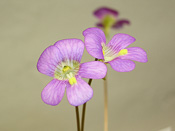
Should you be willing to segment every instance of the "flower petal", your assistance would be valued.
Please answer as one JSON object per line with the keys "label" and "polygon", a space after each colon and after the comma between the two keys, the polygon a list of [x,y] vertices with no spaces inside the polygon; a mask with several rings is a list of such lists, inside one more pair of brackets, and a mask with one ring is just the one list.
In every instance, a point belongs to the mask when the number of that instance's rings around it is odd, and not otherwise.
{"label": "flower petal", "polygon": [[148,61],[147,58],[147,54],[142,48],[138,47],[133,47],[129,48],[125,48],[128,50],[128,53],[125,55],[118,57],[122,59],[127,59],[134,60],[139,62],[143,62],[144,63]]}
{"label": "flower petal", "polygon": [[77,78],[77,83],[71,86],[70,84],[67,84],[67,88],[66,93],[67,91],[67,97],[70,104],[74,106],[78,106],[83,104],[90,100],[91,99],[93,95],[93,91],[91,87],[83,80],[79,78]]}
{"label": "flower petal", "polygon": [[66,40],[61,40],[56,42],[55,45],[56,46],[59,48],[63,56],[63,60],[74,60],[80,62],[83,54],[84,48],[84,44],[81,40],[77,39],[64,39]]}
{"label": "flower petal", "polygon": [[104,27],[102,23],[97,23],[96,26],[101,28]]}
{"label": "flower petal", "polygon": [[130,21],[128,20],[120,20],[116,22],[113,26],[113,28],[114,28],[118,29],[123,27],[123,26],[127,24],[128,26],[130,23]]}
{"label": "flower petal", "polygon": [[101,59],[105,58],[103,57],[102,48],[102,43],[106,43],[106,40],[105,35],[103,31],[101,29],[97,28],[93,27],[95,28],[89,28],[84,31],[83,34],[85,38],[85,45],[87,50],[89,54],[96,58]]}
{"label": "flower petal", "polygon": [[117,17],[119,13],[118,14],[118,10],[117,12],[116,10],[105,7],[101,7],[103,8],[100,8],[95,11],[94,10],[94,14],[97,18],[102,19],[103,19],[104,16],[109,15],[113,15],[111,16]]}
{"label": "flower petal", "polygon": [[122,49],[123,49],[131,44],[135,41],[135,38],[127,34],[120,33],[113,36],[113,37],[107,46],[113,49],[114,50],[116,51],[114,52],[118,52]]}
{"label": "flower petal", "polygon": [[62,56],[59,50],[56,46],[50,46],[44,50],[39,59],[37,64],[37,68],[39,72],[49,76],[53,77],[54,75],[55,70],[59,62],[61,62],[62,58]]}
{"label": "flower petal", "polygon": [[135,63],[133,61],[129,60],[115,59],[109,62],[109,63],[113,69],[119,72],[127,72],[132,71],[135,67]]}
{"label": "flower petal", "polygon": [[56,79],[54,79],[49,83],[48,84],[43,90],[41,94],[42,99],[46,104],[54,106],[59,104],[61,101],[64,95],[66,84],[65,85],[64,81],[60,81]]}
{"label": "flower petal", "polygon": [[101,62],[97,61],[91,61],[93,62],[89,62],[83,63],[80,65],[79,74],[82,78],[87,78],[96,79],[100,79],[105,77],[107,72],[107,68],[105,64]]}

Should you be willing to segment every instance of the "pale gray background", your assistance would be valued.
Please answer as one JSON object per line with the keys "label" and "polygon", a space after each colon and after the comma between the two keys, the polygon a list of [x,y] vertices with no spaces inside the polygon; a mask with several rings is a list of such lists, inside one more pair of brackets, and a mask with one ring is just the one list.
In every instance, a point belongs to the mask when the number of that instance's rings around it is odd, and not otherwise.
{"label": "pale gray background", "polygon": [[[106,6],[111,7],[120,11],[120,18],[127,18],[132,22],[131,26],[126,26],[121,30],[113,30],[111,36],[117,33],[127,33],[135,37],[138,40],[131,46],[139,46],[147,50],[149,63],[136,63],[136,67],[134,71],[127,73],[120,73],[116,72],[109,67],[108,69],[109,83],[109,127],[110,131],[157,131],[170,126],[175,131],[175,67],[174,55],[175,43],[175,14],[175,0],[111,0],[107,1],[103,0],[78,0],[66,1],[54,0],[1,0],[0,3],[0,90],[0,131],[76,131],[76,124],[74,107],[70,106],[65,95],[62,101],[59,105],[54,107],[44,104],[40,98],[40,94],[45,85],[52,79],[42,74],[37,71],[36,66],[37,60],[44,49],[58,40],[69,38],[78,38],[83,40],[82,31],[89,27],[93,27],[97,20],[92,14],[95,9],[102,6]],[[94,96],[91,101],[87,103],[87,109],[85,131],[103,131],[103,87],[102,80],[94,80],[92,86],[94,90]],[[94,60],[86,51],[83,57],[82,62]]]}

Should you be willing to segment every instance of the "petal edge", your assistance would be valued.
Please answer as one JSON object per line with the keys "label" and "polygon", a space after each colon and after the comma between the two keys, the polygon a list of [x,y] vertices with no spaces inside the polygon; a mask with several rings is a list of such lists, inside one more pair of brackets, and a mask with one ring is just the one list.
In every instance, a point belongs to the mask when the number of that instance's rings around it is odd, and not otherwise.
{"label": "petal edge", "polygon": [[79,39],[65,39],[63,40],[57,41],[54,45],[59,49],[63,56],[63,60],[74,60],[80,62],[84,51],[84,43]]}
{"label": "petal edge", "polygon": [[77,78],[77,84],[72,85],[72,86],[69,84],[67,84],[67,88],[66,92],[67,94],[67,98],[69,102],[72,106],[77,106],[81,105],[85,103],[91,99],[93,95],[93,89],[83,80],[79,78]]}
{"label": "petal edge", "polygon": [[41,97],[44,103],[50,105],[54,106],[58,105],[61,101],[64,95],[66,84],[62,81],[56,80],[58,79],[53,79],[50,83],[49,82],[43,90],[41,94]]}
{"label": "petal edge", "polygon": [[62,56],[58,48],[57,47],[52,45],[53,46],[50,46],[44,50],[39,59],[37,63],[37,68],[40,73],[53,77],[54,75],[55,70],[58,64],[62,59]]}
{"label": "petal edge", "polygon": [[121,51],[120,50],[125,48],[134,42],[135,42],[136,39],[133,37],[127,34],[119,33],[115,35],[114,34],[113,38],[112,38],[107,46],[112,48],[117,52]]}
{"label": "petal edge", "polygon": [[101,29],[94,27],[93,28],[89,28],[84,31],[83,32],[85,44],[87,50],[90,55],[96,58],[100,59],[104,59],[102,51],[102,43],[106,43],[106,40],[104,32]]}
{"label": "petal edge", "polygon": [[125,48],[128,50],[128,54],[126,55],[120,56],[119,58],[123,59],[127,59],[136,61],[140,62],[145,63],[148,61],[147,56],[147,54],[145,50],[139,47],[131,47],[129,48]]}
{"label": "petal edge", "polygon": [[90,62],[82,63],[80,66],[79,75],[83,78],[97,79],[101,79],[105,77],[107,72],[107,68],[105,64],[99,61],[94,61]]}
{"label": "petal edge", "polygon": [[109,63],[113,69],[119,72],[128,72],[132,71],[135,67],[135,63],[133,61],[129,60],[117,59],[115,59],[109,62]]}

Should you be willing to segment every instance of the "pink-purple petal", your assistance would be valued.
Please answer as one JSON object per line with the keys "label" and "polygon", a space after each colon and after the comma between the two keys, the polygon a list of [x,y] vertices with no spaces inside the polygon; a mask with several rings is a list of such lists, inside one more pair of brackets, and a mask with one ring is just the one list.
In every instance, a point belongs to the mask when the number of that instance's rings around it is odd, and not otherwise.
{"label": "pink-purple petal", "polygon": [[117,59],[115,59],[109,62],[109,63],[113,69],[119,72],[127,72],[132,71],[135,67],[135,63],[133,61],[129,60]]}
{"label": "pink-purple petal", "polygon": [[105,64],[101,62],[97,61],[91,61],[93,62],[89,62],[83,63],[80,65],[79,74],[82,78],[87,78],[96,79],[100,79],[105,77],[107,72],[107,68]]}
{"label": "pink-purple petal", "polygon": [[67,89],[66,91],[68,100],[70,104],[74,106],[78,106],[83,104],[90,100],[92,98],[93,94],[93,89],[83,80],[79,78],[77,78],[77,83],[71,86],[70,84],[67,84]]}
{"label": "pink-purple petal", "polygon": [[59,50],[56,46],[50,46],[44,50],[39,59],[37,64],[37,68],[39,72],[49,76],[53,77],[54,75],[55,70],[59,62],[61,62],[62,58],[62,56]]}
{"label": "pink-purple petal", "polygon": [[49,105],[50,105],[54,106],[59,104],[61,101],[64,95],[66,84],[65,85],[64,81],[60,81],[56,79],[54,79],[49,83],[48,84],[43,90],[41,94],[41,97],[44,102],[45,103]]}
{"label": "pink-purple petal", "polygon": [[64,39],[66,40],[61,40],[56,42],[55,45],[61,52],[63,56],[63,60],[74,60],[80,62],[83,54],[84,48],[84,44],[81,40],[77,39]]}
{"label": "pink-purple petal", "polygon": [[136,39],[133,37],[127,34],[120,33],[113,36],[113,37],[107,46],[113,49],[114,50],[116,51],[114,52],[119,52],[120,50],[125,48],[134,42],[135,42]]}
{"label": "pink-purple petal", "polygon": [[106,43],[106,40],[105,35],[103,31],[101,29],[97,28],[93,27],[95,28],[89,28],[87,29],[83,32],[85,44],[87,50],[89,54],[96,58],[101,59],[105,58],[103,57],[102,48],[102,43]]}
{"label": "pink-purple petal", "polygon": [[147,55],[146,50],[145,52],[142,48],[138,47],[133,47],[129,48],[126,48],[128,51],[127,55],[120,56],[119,58],[123,59],[127,59],[136,61],[145,63],[145,62],[149,61],[147,59]]}
{"label": "pink-purple petal", "polygon": [[119,29],[123,27],[125,25],[129,25],[130,23],[130,21],[128,20],[123,20],[125,19],[121,20],[120,20],[116,22],[113,26],[113,28]]}
{"label": "pink-purple petal", "polygon": [[119,13],[117,13],[119,12],[115,10],[110,8],[104,7],[102,7],[94,11],[94,14],[97,18],[102,19],[107,15],[110,15],[114,17],[117,17]]}

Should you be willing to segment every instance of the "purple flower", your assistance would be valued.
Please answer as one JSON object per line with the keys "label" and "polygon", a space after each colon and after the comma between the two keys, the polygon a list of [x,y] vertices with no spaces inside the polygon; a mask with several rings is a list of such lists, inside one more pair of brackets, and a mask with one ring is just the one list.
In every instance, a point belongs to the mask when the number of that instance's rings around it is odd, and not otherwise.
{"label": "purple flower", "polygon": [[85,38],[85,45],[87,50],[89,54],[96,58],[101,59],[101,61],[106,62],[104,63],[109,63],[113,69],[119,72],[128,72],[134,69],[135,68],[135,64],[132,60],[145,63],[146,61],[147,63],[147,55],[145,51],[142,48],[136,47],[125,48],[128,46],[134,42],[135,42],[135,38],[127,34],[123,34],[121,33],[114,35],[110,42],[107,44],[106,45],[106,40],[104,32],[101,29],[97,28],[87,28],[83,33],[83,34]]}
{"label": "purple flower", "polygon": [[77,39],[64,39],[66,40],[61,40],[50,46],[44,50],[39,59],[37,64],[37,68],[39,72],[49,76],[54,78],[53,79],[43,90],[41,94],[42,100],[47,104],[54,106],[60,103],[64,95],[65,89],[66,87],[67,98],[70,104],[74,106],[78,106],[83,104],[91,99],[93,95],[93,91],[92,89],[82,78],[100,79],[105,77],[107,70],[107,66],[103,63],[98,61],[88,62],[80,64],[84,49],[84,44],[81,40]]}
{"label": "purple flower", "polygon": [[123,27],[123,25],[127,24],[131,24],[129,23],[131,22],[125,19],[118,19],[119,12],[115,10],[105,7],[101,7],[103,8],[100,8],[95,11],[94,10],[94,14],[100,21],[101,22],[97,23],[97,27],[111,28],[111,27],[115,29],[118,29]]}

